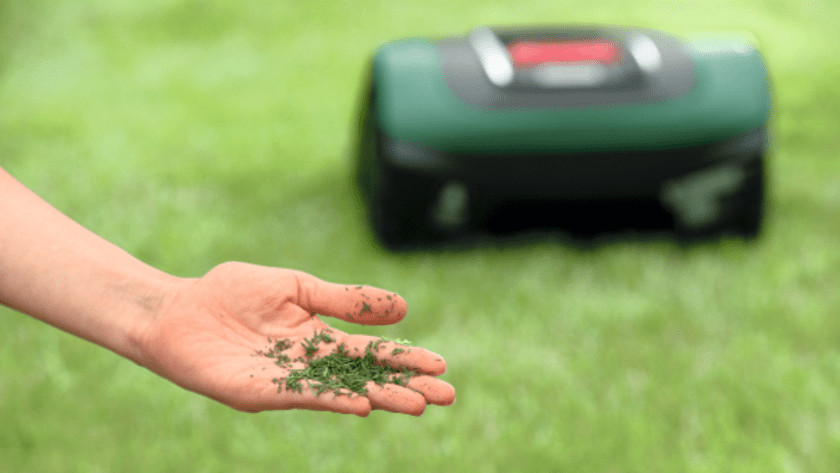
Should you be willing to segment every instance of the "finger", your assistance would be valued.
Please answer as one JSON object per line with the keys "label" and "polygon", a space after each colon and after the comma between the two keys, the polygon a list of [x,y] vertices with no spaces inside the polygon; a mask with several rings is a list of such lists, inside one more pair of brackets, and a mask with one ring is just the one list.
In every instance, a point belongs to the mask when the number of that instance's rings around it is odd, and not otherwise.
{"label": "finger", "polygon": [[446,363],[442,356],[429,350],[419,347],[403,345],[396,342],[372,336],[360,335],[348,335],[346,339],[352,356],[363,356],[369,350],[373,353],[374,357],[383,363],[393,368],[413,371],[434,376],[446,373]]}
{"label": "finger", "polygon": [[328,411],[345,414],[352,414],[362,417],[366,417],[372,409],[372,403],[368,398],[352,393],[345,393],[323,392],[317,394],[307,387],[303,389],[303,393],[289,392],[289,404],[290,408],[324,411]]}
{"label": "finger", "polygon": [[239,409],[253,412],[267,410],[302,409],[321,411],[328,411],[345,414],[350,414],[365,417],[369,414],[372,408],[371,403],[366,397],[344,390],[337,392],[323,392],[317,393],[307,384],[302,384],[299,391],[291,390],[273,379],[269,381],[263,380],[257,382],[262,387],[256,390],[255,398],[247,404],[247,409]]}
{"label": "finger", "polygon": [[410,378],[407,383],[406,387],[422,394],[427,403],[437,405],[444,406],[453,405],[456,395],[454,387],[448,383],[440,379],[434,377],[422,375],[418,375]]}
{"label": "finger", "polygon": [[421,415],[425,411],[426,401],[423,395],[410,389],[392,384],[379,385],[373,382],[367,382],[367,392],[366,396],[370,401],[372,409],[383,410],[390,412],[407,414],[417,416]]}
{"label": "finger", "polygon": [[326,282],[306,273],[299,272],[297,276],[299,289],[298,299],[297,303],[306,310],[310,312],[333,317],[356,323],[370,325],[379,325],[392,324],[398,322],[404,318],[408,309],[403,298],[395,293],[368,286],[356,285],[345,285]]}

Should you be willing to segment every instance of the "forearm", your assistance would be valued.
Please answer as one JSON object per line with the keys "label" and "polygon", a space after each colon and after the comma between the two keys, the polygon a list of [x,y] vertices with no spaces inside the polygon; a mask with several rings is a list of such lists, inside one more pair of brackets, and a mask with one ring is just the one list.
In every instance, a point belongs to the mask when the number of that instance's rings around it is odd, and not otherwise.
{"label": "forearm", "polygon": [[0,168],[0,303],[32,316],[61,329],[109,349],[135,361],[139,360],[139,335],[165,296],[166,289],[175,278],[144,264],[119,248],[84,228],[48,204]]}

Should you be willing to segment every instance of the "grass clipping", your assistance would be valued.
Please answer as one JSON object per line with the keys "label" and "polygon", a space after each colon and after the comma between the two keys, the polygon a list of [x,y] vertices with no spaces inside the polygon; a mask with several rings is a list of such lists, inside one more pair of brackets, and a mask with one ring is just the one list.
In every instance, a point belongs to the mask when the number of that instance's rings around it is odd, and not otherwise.
{"label": "grass clipping", "polygon": [[[285,378],[275,378],[271,381],[277,384],[279,393],[284,389],[300,393],[303,389],[303,382],[317,395],[326,392],[332,392],[337,395],[355,393],[362,395],[367,393],[366,384],[371,381],[379,385],[389,383],[404,386],[415,373],[411,371],[392,368],[381,364],[374,355],[388,339],[382,338],[368,344],[363,356],[352,356],[344,343],[339,344],[334,352],[326,356],[315,358],[320,343],[334,343],[335,339],[326,331],[315,332],[311,338],[304,338],[301,344],[305,351],[303,356],[291,359],[285,352],[295,345],[290,339],[268,340],[275,345],[266,351],[257,353],[273,359],[277,365],[291,371]],[[303,363],[305,368],[292,368],[293,363]],[[397,348],[391,353],[396,355],[405,349]],[[399,339],[399,343],[408,342]]]}

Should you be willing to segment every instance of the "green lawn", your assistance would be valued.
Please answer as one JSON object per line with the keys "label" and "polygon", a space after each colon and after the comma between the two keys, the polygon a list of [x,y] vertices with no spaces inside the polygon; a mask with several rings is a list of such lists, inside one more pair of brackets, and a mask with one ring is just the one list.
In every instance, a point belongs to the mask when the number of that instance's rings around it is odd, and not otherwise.
{"label": "green lawn", "polygon": [[[117,471],[407,471],[800,472],[836,471],[840,458],[840,119],[840,3],[833,0],[514,1],[276,1],[86,1],[0,0],[0,164],[67,214],[151,264],[178,275],[195,276],[228,259],[301,269],[333,281],[376,285],[400,292],[409,301],[409,316],[397,327],[368,328],[336,323],[341,329],[410,339],[444,355],[459,398],[452,408],[430,407],[420,419],[377,412],[365,419],[303,411],[242,414],[183,390],[110,353],[9,310],[0,309],[0,471],[112,472]],[[368,58],[377,45],[394,38],[459,34],[480,23],[508,24],[592,22],[650,26],[682,35],[747,28],[759,39],[774,85],[774,135],[767,225],[761,238],[752,242],[726,239],[685,247],[666,240],[620,240],[584,249],[549,238],[469,249],[392,254],[375,245],[350,179],[352,125]]]}

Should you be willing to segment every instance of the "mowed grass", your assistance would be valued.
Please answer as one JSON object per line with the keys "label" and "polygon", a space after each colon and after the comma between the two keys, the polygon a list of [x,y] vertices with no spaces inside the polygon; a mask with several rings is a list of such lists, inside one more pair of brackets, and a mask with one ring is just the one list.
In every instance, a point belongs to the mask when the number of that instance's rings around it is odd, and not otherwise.
{"label": "mowed grass", "polygon": [[[409,302],[409,316],[397,327],[371,328],[335,323],[344,330],[406,338],[445,355],[459,399],[451,408],[430,407],[420,419],[377,412],[365,419],[302,411],[242,414],[183,390],[110,353],[9,310],[0,309],[0,471],[486,471],[713,472],[834,471],[840,463],[840,152],[838,4],[829,0],[679,1],[373,2],[235,2],[114,1],[58,2],[11,0],[0,5],[0,164],[65,213],[154,266],[182,276],[198,276],[226,259],[302,269],[332,281],[378,285],[401,293]],[[768,63],[774,87],[774,134],[767,224],[759,240],[722,239],[684,247],[666,239],[618,239],[583,248],[546,237],[467,248],[392,254],[373,242],[351,180],[352,125],[368,59],[377,45],[394,38],[459,34],[478,24],[564,23],[569,22],[619,23],[653,27],[684,35],[744,28],[757,36]]]}

